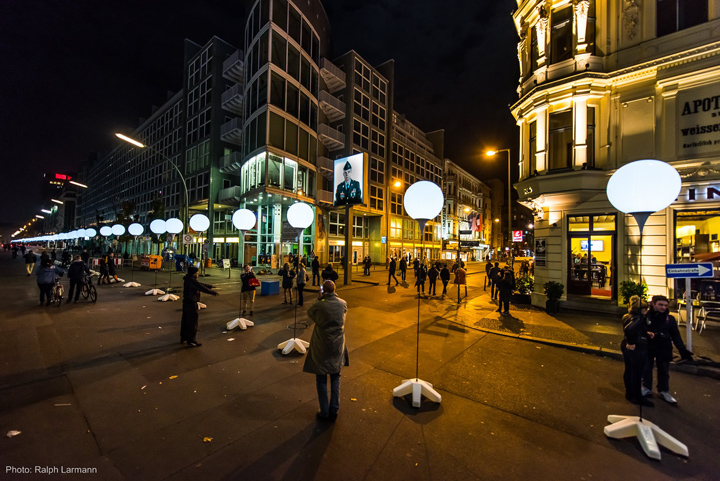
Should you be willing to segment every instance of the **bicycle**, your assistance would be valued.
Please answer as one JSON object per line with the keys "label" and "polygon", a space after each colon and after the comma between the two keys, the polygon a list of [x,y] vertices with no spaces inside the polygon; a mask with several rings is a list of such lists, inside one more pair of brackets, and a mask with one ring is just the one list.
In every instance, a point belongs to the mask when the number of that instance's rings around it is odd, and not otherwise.
{"label": "bicycle", "polygon": [[89,297],[90,302],[95,303],[97,300],[97,291],[95,287],[92,282],[92,278],[94,274],[86,275],[81,289],[81,294],[84,299],[88,299]]}
{"label": "bicycle", "polygon": [[49,304],[56,304],[57,308],[61,306],[63,298],[64,288],[60,282],[60,278],[56,276],[54,284],[51,291]]}

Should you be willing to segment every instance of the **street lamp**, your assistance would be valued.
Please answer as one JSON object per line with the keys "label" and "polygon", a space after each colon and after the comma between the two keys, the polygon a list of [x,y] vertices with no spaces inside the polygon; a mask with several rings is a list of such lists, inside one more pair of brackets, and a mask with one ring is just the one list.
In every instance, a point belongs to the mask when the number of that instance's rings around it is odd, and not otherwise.
{"label": "street lamp", "polygon": [[485,154],[490,157],[502,152],[506,152],[508,159],[508,179],[507,183],[508,195],[508,239],[509,255],[512,256],[512,219],[511,196],[511,156],[510,149],[502,149],[497,151],[493,150],[488,150]]}
{"label": "street lamp", "polygon": [[185,226],[188,222],[188,208],[189,198],[187,186],[185,178],[183,174],[175,162],[163,153],[152,147],[119,133],[115,133],[116,136],[122,140],[140,148],[146,148],[156,153],[169,162],[175,169],[178,173],[182,182],[185,196],[182,208],[182,221]]}
{"label": "street lamp", "polygon": [[[610,203],[619,211],[634,216],[640,231],[640,245],[639,260],[640,280],[642,284],[642,234],[645,223],[651,214],[665,209],[676,199],[681,189],[682,181],[676,169],[667,163],[657,160],[639,160],[627,164],[617,170],[608,181],[606,192]],[[639,402],[639,416],[608,415],[608,420],[611,424],[604,427],[604,433],[610,438],[622,438],[636,436],[645,452],[650,458],[661,459],[659,445],[663,445],[675,453],[685,456],[689,455],[687,447],[651,422],[642,418],[642,404]],[[686,298],[688,307],[687,336],[688,350],[692,345],[691,338],[692,310],[690,278],[686,278]]]}
{"label": "street lamp", "polygon": [[[308,204],[302,203],[295,203],[288,208],[286,216],[289,224],[298,231],[298,251],[300,256],[302,244],[302,235],[304,230],[311,225],[314,219],[314,213],[312,209]],[[282,355],[286,355],[295,350],[305,355],[309,343],[301,339],[297,338],[296,334],[297,320],[297,301],[295,307],[295,320],[293,330],[293,338],[283,342],[278,345],[278,349],[282,350]]]}
{"label": "street lamp", "polygon": [[[248,209],[242,208],[233,213],[232,220],[233,225],[240,231],[241,243],[241,249],[243,262],[240,263],[242,269],[244,265],[244,242],[245,232],[253,228],[256,224],[256,218],[255,213]],[[242,292],[238,317],[230,322],[229,325],[238,327],[242,330],[244,330],[248,327],[254,326],[254,322],[242,317]],[[229,277],[230,275],[230,268],[229,270]]]}
{"label": "street lamp", "polygon": [[[426,223],[440,214],[444,203],[444,198],[441,188],[434,183],[427,181],[419,181],[410,186],[405,193],[403,201],[406,213],[418,222],[421,238],[421,252],[423,251],[424,233]],[[433,402],[441,403],[442,396],[432,388],[432,384],[419,379],[419,345],[420,323],[420,294],[418,291],[418,308],[416,350],[416,378],[403,380],[402,384],[393,390],[393,397],[402,397],[408,394],[412,394],[412,405],[418,409],[421,405],[421,399],[423,395]]]}

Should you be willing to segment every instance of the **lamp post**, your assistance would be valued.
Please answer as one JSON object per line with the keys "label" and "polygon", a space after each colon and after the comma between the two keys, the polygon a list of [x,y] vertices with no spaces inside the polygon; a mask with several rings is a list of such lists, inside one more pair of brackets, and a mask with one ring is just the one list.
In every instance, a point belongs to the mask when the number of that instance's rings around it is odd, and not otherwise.
{"label": "lamp post", "polygon": [[[409,187],[404,196],[404,207],[409,216],[417,221],[421,232],[421,251],[423,250],[424,234],[424,229],[428,221],[438,216],[442,210],[444,199],[442,191],[436,184],[428,181],[419,181]],[[393,397],[402,397],[408,394],[412,394],[412,405],[418,409],[421,405],[421,399],[423,395],[431,401],[440,403],[442,398],[440,394],[432,388],[432,384],[419,379],[419,346],[420,324],[420,294],[418,291],[418,306],[416,350],[416,378],[404,380],[393,392]]]}
{"label": "lamp post", "polygon": [[[240,231],[242,255],[243,261],[241,264],[244,264],[244,241],[245,231],[252,229],[256,224],[256,216],[250,209],[239,209],[232,215],[232,224]],[[244,330],[248,327],[254,326],[254,322],[242,317],[242,292],[241,294],[240,305],[238,317],[228,323],[228,327],[238,327],[242,330]]]}
{"label": "lamp post", "polygon": [[124,284],[124,287],[139,287],[141,284],[134,282],[134,261],[133,256],[137,249],[137,240],[138,236],[142,235],[144,231],[144,227],[138,223],[133,223],[128,226],[128,233],[134,237],[133,246],[131,249],[131,282]]}
{"label": "lamp post", "polygon": [[[200,232],[201,234],[200,238],[202,239],[202,234],[209,228],[210,222],[207,216],[203,214],[194,214],[189,220],[189,224],[190,228],[197,232]],[[205,277],[205,258],[207,254],[207,247],[201,242],[201,276]]]}
{"label": "lamp post", "polygon": [[[645,223],[651,214],[666,209],[677,197],[683,183],[676,169],[667,163],[657,160],[638,160],[625,165],[617,170],[608,182],[606,190],[609,201],[619,211],[634,216],[640,231],[639,270],[642,284],[642,234]],[[637,437],[646,454],[650,457],[659,460],[661,456],[659,448],[659,444],[678,454],[689,456],[687,447],[654,424],[642,418],[642,404],[639,404],[639,416],[608,415],[608,420],[611,424],[603,428],[606,436],[613,438]],[[692,303],[690,297],[690,279],[686,277],[686,296],[688,307],[687,333],[688,349],[691,349],[691,327]]]}
{"label": "lamp post", "polygon": [[[298,236],[298,255],[301,255],[302,243],[302,236],[305,229],[311,225],[314,219],[314,213],[312,209],[308,204],[302,203],[295,203],[289,207],[286,216],[290,225],[297,230]],[[309,342],[297,338],[296,334],[297,322],[297,301],[295,307],[295,317],[293,329],[293,338],[283,342],[278,345],[278,349],[281,350],[283,355],[287,355],[295,349],[302,354],[306,354],[306,350],[309,346]]]}
{"label": "lamp post", "polygon": [[[166,231],[166,224],[165,220],[161,219],[156,219],[151,222],[149,227],[152,232],[158,236],[164,234]],[[166,293],[164,291],[157,289],[157,276],[158,268],[155,271],[155,280],[153,288],[145,293],[145,295],[163,295]]]}
{"label": "lamp post", "polygon": [[188,208],[189,198],[186,180],[183,174],[175,162],[163,153],[152,147],[119,133],[115,133],[116,136],[122,140],[140,148],[145,148],[159,155],[173,166],[180,176],[184,190],[184,199],[181,211],[182,211],[182,219],[183,225],[188,225]]}
{"label": "lamp post", "polygon": [[386,255],[387,263],[389,263],[390,253],[390,218],[392,206],[391,195],[391,187],[398,189],[402,186],[402,182],[398,179],[392,179],[392,182],[388,186],[386,190],[386,196],[385,198],[387,207],[386,226]]}
{"label": "lamp post", "polygon": [[511,154],[510,149],[502,149],[497,151],[493,150],[489,150],[485,152],[487,156],[493,156],[498,153],[505,152],[507,153],[508,163],[508,179],[507,183],[508,195],[508,245],[509,249],[508,254],[509,258],[508,260],[511,265],[510,259],[512,256],[513,249],[512,238],[512,220],[511,197],[511,190],[512,186],[511,179]]}

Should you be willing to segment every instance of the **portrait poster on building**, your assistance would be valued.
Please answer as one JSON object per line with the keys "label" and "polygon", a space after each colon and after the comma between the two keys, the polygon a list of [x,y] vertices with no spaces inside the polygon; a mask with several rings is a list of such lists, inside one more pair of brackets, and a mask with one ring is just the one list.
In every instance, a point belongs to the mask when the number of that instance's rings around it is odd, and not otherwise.
{"label": "portrait poster on building", "polygon": [[364,193],[366,158],[366,154],[360,153],[351,156],[334,160],[334,183],[335,189],[333,206],[358,205],[364,204]]}
{"label": "portrait poster on building", "polygon": [[546,238],[535,238],[535,266],[540,267],[546,267]]}

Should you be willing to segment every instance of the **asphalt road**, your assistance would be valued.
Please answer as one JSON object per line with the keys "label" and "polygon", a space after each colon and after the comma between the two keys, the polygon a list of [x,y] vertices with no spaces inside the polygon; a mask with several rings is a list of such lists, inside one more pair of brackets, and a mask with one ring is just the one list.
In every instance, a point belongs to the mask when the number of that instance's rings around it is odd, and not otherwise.
{"label": "asphalt road", "polygon": [[[37,287],[20,262],[0,252],[0,431],[21,430],[20,434],[0,440],[0,479],[107,479],[374,480],[383,479],[484,480],[708,480],[719,479],[720,383],[714,379],[673,372],[670,384],[680,402],[676,408],[656,399],[656,406],[645,410],[646,417],[689,446],[689,459],[664,451],[661,461],[648,460],[635,440],[609,440],[603,433],[607,415],[638,413],[623,397],[621,361],[478,331],[471,321],[491,318],[492,307],[482,289],[483,276],[470,276],[470,299],[459,307],[452,299],[420,301],[419,377],[434,384],[443,397],[441,404],[425,402],[419,410],[410,407],[407,399],[392,398],[392,389],[415,374],[418,302],[411,288],[357,284],[339,291],[350,307],[346,329],[351,365],[343,370],[340,414],[335,425],[319,425],[314,418],[317,406],[313,376],[302,372],[302,356],[281,356],[275,346],[292,336],[293,309],[276,296],[257,298],[254,320],[257,325],[245,331],[224,332],[224,324],[238,315],[239,285],[219,272],[206,280],[220,287],[221,297],[203,297],[209,308],[200,313],[199,349],[179,345],[180,302],[164,303],[143,294],[155,276],[146,272],[133,275],[144,287],[100,286],[97,305],[83,301],[58,308],[37,307]],[[314,295],[309,292],[297,318],[302,321]],[[83,468],[95,473],[62,475],[62,470]],[[311,324],[299,337],[310,339]],[[179,288],[180,275],[172,279]],[[158,278],[167,283],[167,272]]]}

